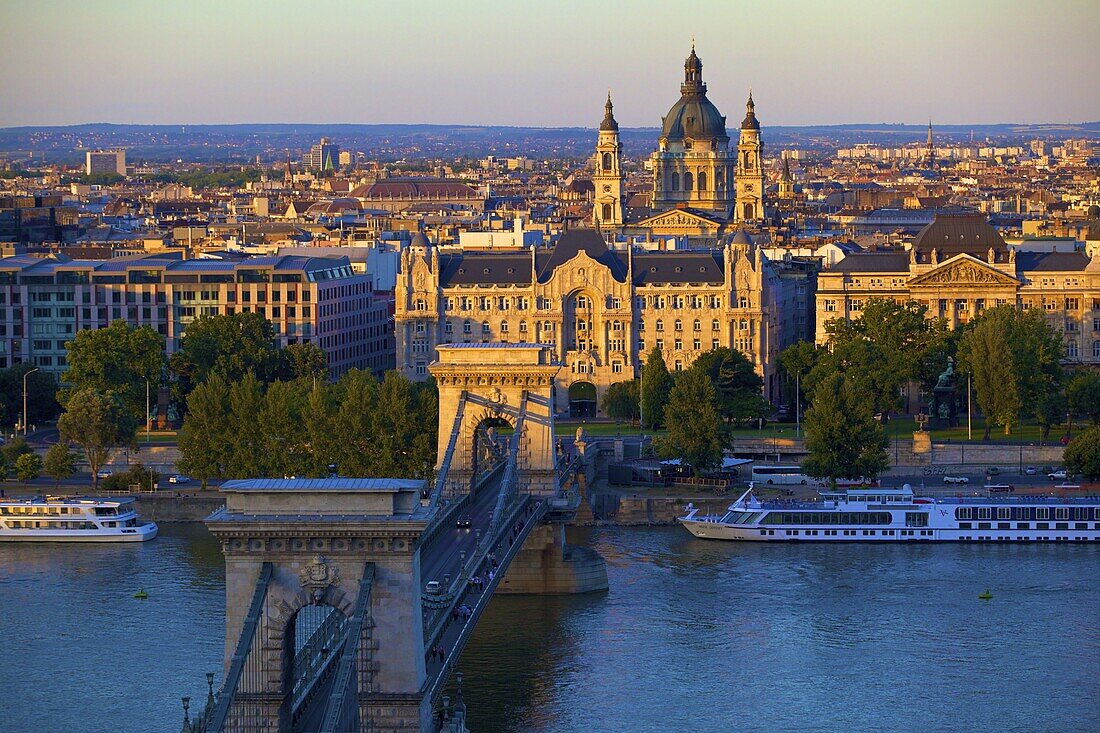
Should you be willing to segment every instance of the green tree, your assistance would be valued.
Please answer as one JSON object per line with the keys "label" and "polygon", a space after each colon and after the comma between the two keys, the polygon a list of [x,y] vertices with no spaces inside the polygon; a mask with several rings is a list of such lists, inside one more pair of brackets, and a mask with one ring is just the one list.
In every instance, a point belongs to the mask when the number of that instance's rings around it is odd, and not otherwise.
{"label": "green tree", "polygon": [[624,420],[632,423],[639,418],[639,384],[637,380],[612,383],[605,393],[601,407],[607,416],[619,422]]}
{"label": "green tree", "polygon": [[819,348],[811,341],[798,341],[782,351],[779,356],[779,363],[788,378],[795,381],[796,392],[793,396],[799,403],[796,409],[801,411],[806,402],[806,392],[804,380],[817,362]]}
{"label": "green tree", "polygon": [[1063,457],[1066,468],[1069,473],[1083,475],[1085,479],[1091,481],[1100,480],[1100,426],[1094,425],[1077,436],[1067,445]]}
{"label": "green tree", "polygon": [[25,454],[33,452],[25,439],[20,435],[6,442],[0,449],[0,453],[2,453],[6,460],[8,465],[14,466],[18,458]]}
{"label": "green tree", "polygon": [[640,405],[642,428],[647,429],[652,429],[660,427],[665,424],[664,413],[673,385],[673,379],[667,368],[661,350],[654,346],[647,356],[641,373],[640,396]]}
{"label": "green tree", "polygon": [[749,423],[768,416],[772,409],[761,393],[763,381],[752,364],[741,352],[722,347],[701,354],[692,365],[691,369],[702,371],[710,379],[716,390],[719,413],[725,422],[740,424]]}
{"label": "green tree", "polygon": [[245,478],[265,475],[264,470],[267,464],[264,428],[259,421],[265,402],[261,383],[251,371],[231,386],[229,396],[231,430],[230,443],[230,459],[226,471],[226,478]]}
{"label": "green tree", "polygon": [[24,376],[26,376],[27,399],[26,403],[28,424],[34,425],[55,419],[60,413],[60,405],[57,400],[58,384],[52,373],[41,370],[30,371],[35,368],[32,364],[25,362],[6,369],[0,369],[0,423],[12,425],[22,422],[24,402],[23,398]]}
{"label": "green tree", "polygon": [[178,446],[182,456],[178,466],[181,471],[194,476],[200,480],[202,489],[206,489],[209,479],[224,477],[231,463],[235,432],[230,409],[230,386],[220,375],[216,374],[194,388],[187,398],[187,411],[178,436]]}
{"label": "green tree", "polygon": [[42,461],[41,457],[34,453],[29,453],[19,456],[15,463],[15,469],[18,480],[22,481],[25,489],[30,481],[38,477],[42,468]]}
{"label": "green tree", "polygon": [[59,487],[60,482],[72,476],[76,470],[76,457],[72,452],[67,444],[60,441],[50,446],[45,455],[43,465],[45,474],[55,480],[55,490]]}
{"label": "green tree", "polygon": [[176,398],[183,401],[194,386],[205,381],[212,373],[218,373],[230,383],[241,381],[250,371],[262,383],[272,382],[279,374],[283,358],[275,344],[273,326],[267,319],[257,313],[236,313],[231,315],[202,316],[188,324],[180,340],[179,349],[169,358],[169,367],[176,376]]}
{"label": "green tree", "polygon": [[[1086,417],[1096,424],[1100,424],[1100,372],[1090,371],[1088,372],[1080,372],[1072,376],[1066,387],[1067,411],[1071,416]],[[1072,433],[1072,421],[1069,427]]]}
{"label": "green tree", "polygon": [[370,428],[370,433],[379,450],[373,452],[375,476],[422,478],[429,476],[435,455],[431,453],[430,457],[425,455],[424,440],[416,441],[422,427],[420,420],[417,397],[411,382],[397,371],[389,371],[385,375],[378,391],[378,398]]}
{"label": "green tree", "polygon": [[66,386],[61,390],[60,399],[63,404],[73,392],[87,389],[115,394],[143,425],[145,421],[146,393],[146,378],[149,382],[150,395],[156,395],[164,365],[164,338],[149,326],[133,327],[123,320],[113,320],[107,328],[80,330],[74,339],[66,343],[68,351],[68,367],[63,377]]}
{"label": "green tree", "polygon": [[834,489],[838,478],[875,478],[888,468],[887,438],[881,424],[873,418],[874,403],[870,395],[862,391],[856,382],[847,380],[841,374],[833,374],[815,387],[813,402],[805,416],[806,447],[808,454],[802,465],[805,472],[814,478],[828,480]]}
{"label": "green tree", "polygon": [[302,443],[300,395],[290,382],[276,381],[269,385],[263,398],[258,420],[262,430],[263,450],[260,474],[278,477],[297,474],[305,463],[304,456],[305,447]]}
{"label": "green tree", "polygon": [[710,471],[720,466],[722,461],[722,422],[718,409],[716,389],[703,369],[690,369],[681,374],[671,391],[665,411],[667,433],[659,442],[659,450],[662,456],[668,458],[680,458],[699,473]]}
{"label": "green tree", "polygon": [[319,478],[329,475],[329,465],[338,464],[338,443],[340,439],[334,430],[336,408],[333,404],[329,388],[320,383],[313,386],[303,407],[302,426],[306,442],[303,448],[303,464],[298,468],[299,472],[310,477]]}
{"label": "green tree", "polygon": [[4,454],[0,451],[0,481],[6,480],[11,468],[11,463]]}
{"label": "green tree", "polygon": [[62,441],[74,443],[82,449],[92,475],[93,491],[98,487],[97,471],[109,461],[114,451],[120,446],[133,444],[138,422],[131,410],[126,407],[118,396],[113,393],[103,393],[86,388],[69,393],[64,414],[58,419],[58,427]]}
{"label": "green tree", "polygon": [[288,345],[281,353],[283,364],[283,377],[288,380],[303,379],[324,379],[327,374],[327,355],[320,347],[312,343],[298,343]]}
{"label": "green tree", "polygon": [[373,421],[378,399],[378,383],[372,373],[353,369],[343,375],[335,388],[339,405],[334,421],[334,433],[340,437],[337,455],[340,474],[346,476],[370,476],[371,468],[377,464],[380,447],[373,438]]}
{"label": "green tree", "polygon": [[1012,306],[1000,306],[984,312],[968,324],[959,341],[958,352],[960,371],[971,375],[975,400],[986,418],[985,439],[989,440],[991,423],[1002,425],[1007,436],[1022,415],[1035,415],[1045,396],[1060,389],[1062,370],[1060,363],[1063,353],[1061,337],[1048,326],[1041,312],[1030,310],[1021,312]]}
{"label": "green tree", "polygon": [[1040,441],[1048,440],[1052,426],[1061,424],[1067,412],[1067,405],[1065,396],[1062,391],[1055,389],[1041,396],[1033,412],[1036,421],[1040,428]]}

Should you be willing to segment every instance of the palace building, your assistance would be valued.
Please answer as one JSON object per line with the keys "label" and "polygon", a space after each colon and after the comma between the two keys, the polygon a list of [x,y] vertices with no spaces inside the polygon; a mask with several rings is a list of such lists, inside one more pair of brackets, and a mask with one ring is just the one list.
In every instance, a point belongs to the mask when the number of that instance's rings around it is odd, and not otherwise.
{"label": "palace building", "polygon": [[863,252],[846,255],[839,263],[818,273],[816,302],[816,341],[823,344],[827,338],[825,324],[836,318],[858,318],[868,298],[887,298],[902,302],[915,301],[927,306],[929,317],[943,317],[952,328],[964,324],[988,308],[1006,304],[1042,310],[1051,326],[1064,334],[1067,363],[1100,364],[1100,251],[1090,256],[1083,252],[1038,251],[1042,246],[1041,239],[1033,245],[1036,251],[1027,251],[1026,245],[1009,247],[994,227],[979,213],[938,214],[916,237],[909,251]]}
{"label": "palace building", "polygon": [[441,251],[420,235],[403,254],[395,305],[398,368],[412,379],[426,379],[438,345],[452,343],[531,342],[552,344],[562,369],[557,378],[556,410],[578,416],[591,415],[597,399],[611,384],[636,378],[650,348],[660,348],[670,369],[683,370],[701,353],[720,347],[736,349],[750,359],[764,380],[764,396],[778,400],[777,356],[784,347],[808,334],[807,323],[798,316],[809,312],[813,285],[804,273],[768,261],[743,230],[716,249],[647,252],[609,249],[599,231],[589,229],[565,230],[554,246],[509,252]]}

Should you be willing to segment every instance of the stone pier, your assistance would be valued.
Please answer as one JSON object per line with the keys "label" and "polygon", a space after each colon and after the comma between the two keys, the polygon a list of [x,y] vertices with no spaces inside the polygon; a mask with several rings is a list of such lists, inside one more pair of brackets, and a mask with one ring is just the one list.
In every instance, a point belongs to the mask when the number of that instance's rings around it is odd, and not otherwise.
{"label": "stone pier", "polygon": [[541,526],[533,531],[509,567],[496,592],[503,594],[574,594],[608,590],[608,582],[605,561],[596,551],[586,547],[570,545],[565,540],[565,527],[562,523]]}

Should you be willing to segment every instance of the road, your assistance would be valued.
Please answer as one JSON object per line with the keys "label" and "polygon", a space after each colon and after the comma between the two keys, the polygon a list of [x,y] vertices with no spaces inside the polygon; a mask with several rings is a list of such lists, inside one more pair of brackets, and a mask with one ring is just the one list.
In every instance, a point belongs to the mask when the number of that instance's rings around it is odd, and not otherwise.
{"label": "road", "polygon": [[497,478],[481,488],[466,511],[462,516],[470,516],[471,528],[460,528],[453,525],[443,529],[421,552],[421,580],[423,584],[435,579],[442,583],[446,574],[454,578],[460,566],[461,551],[466,551],[469,558],[477,544],[477,529],[487,533],[500,486],[500,473]]}

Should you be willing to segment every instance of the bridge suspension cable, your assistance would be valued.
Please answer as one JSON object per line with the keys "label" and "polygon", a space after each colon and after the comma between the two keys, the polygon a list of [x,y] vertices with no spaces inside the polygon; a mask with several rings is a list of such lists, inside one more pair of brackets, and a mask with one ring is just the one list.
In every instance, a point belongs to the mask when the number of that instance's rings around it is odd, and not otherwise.
{"label": "bridge suspension cable", "polygon": [[273,572],[273,563],[263,562],[245,621],[234,653],[229,671],[218,699],[214,714],[207,729],[207,733],[222,733],[225,728],[243,672],[251,650]]}
{"label": "bridge suspension cable", "polygon": [[464,389],[460,395],[455,418],[444,457],[437,473],[435,485],[430,498],[429,507],[430,516],[434,517],[443,493],[452,458],[460,435],[464,412],[467,401],[467,393]]}
{"label": "bridge suspension cable", "polygon": [[369,561],[365,566],[358,593],[355,609],[351,618],[347,625],[347,635],[342,649],[333,687],[323,718],[320,733],[336,733],[343,730],[358,730],[359,726],[352,720],[352,714],[358,716],[357,686],[353,686],[354,675],[357,671],[357,657],[359,653],[363,627],[370,608],[372,587],[375,574],[375,564]]}

